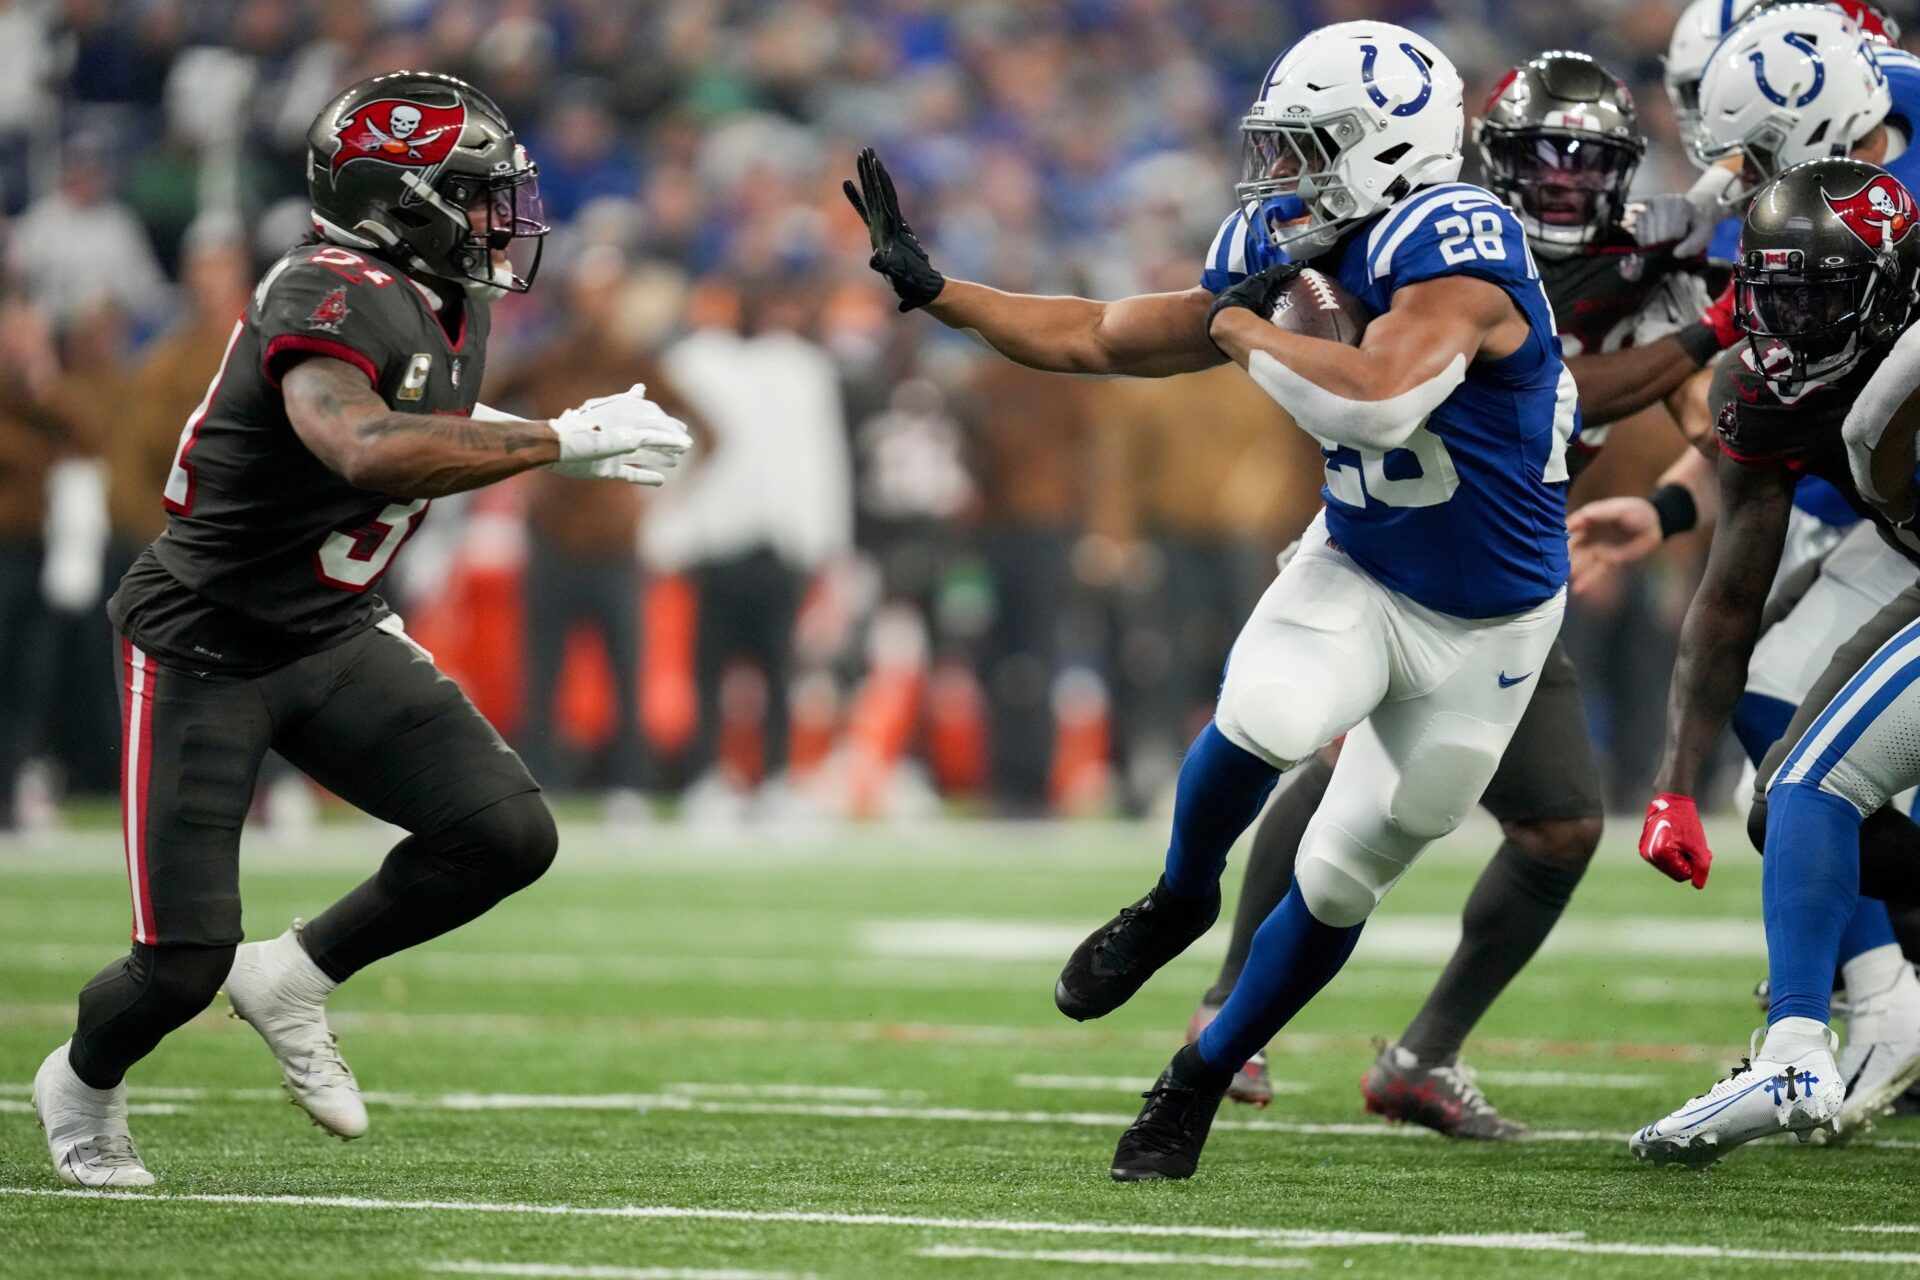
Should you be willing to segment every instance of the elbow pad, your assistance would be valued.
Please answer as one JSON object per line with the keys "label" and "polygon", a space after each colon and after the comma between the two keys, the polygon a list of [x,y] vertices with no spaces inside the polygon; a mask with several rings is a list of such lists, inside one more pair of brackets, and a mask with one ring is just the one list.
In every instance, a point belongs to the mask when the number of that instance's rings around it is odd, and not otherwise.
{"label": "elbow pad", "polygon": [[1889,498],[1875,490],[1872,477],[1872,459],[1892,418],[1920,385],[1920,326],[1904,332],[1857,396],[1843,423],[1842,432],[1846,444],[1849,467],[1860,495],[1877,504]]}
{"label": "elbow pad", "polygon": [[1316,437],[1337,444],[1378,451],[1400,447],[1464,380],[1467,362],[1459,353],[1439,374],[1401,394],[1384,400],[1352,400],[1330,392],[1294,371],[1265,351],[1255,350],[1247,367],[1254,381],[1288,412],[1300,427]]}

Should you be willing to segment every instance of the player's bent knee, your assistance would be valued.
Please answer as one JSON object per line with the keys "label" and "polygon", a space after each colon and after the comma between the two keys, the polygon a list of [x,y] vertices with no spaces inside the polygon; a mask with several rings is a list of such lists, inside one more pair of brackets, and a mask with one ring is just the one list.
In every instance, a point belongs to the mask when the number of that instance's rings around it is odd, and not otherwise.
{"label": "player's bent knee", "polygon": [[526,792],[495,803],[457,824],[460,835],[485,850],[482,863],[489,878],[495,881],[504,894],[530,886],[548,870],[558,851],[558,832],[550,810],[539,792]]}
{"label": "player's bent knee", "polygon": [[183,944],[134,945],[130,960],[131,973],[141,982],[142,998],[174,1012],[183,1020],[200,1012],[211,1004],[230,972],[236,947],[231,945],[200,946]]}
{"label": "player's bent knee", "polygon": [[1314,854],[1303,859],[1296,872],[1296,881],[1309,912],[1321,923],[1333,927],[1348,927],[1364,922],[1378,904],[1378,895],[1371,885],[1352,872],[1322,855]]}
{"label": "player's bent knee", "polygon": [[1321,699],[1296,684],[1270,681],[1237,685],[1230,677],[1216,710],[1216,723],[1228,739],[1285,772],[1326,744],[1328,714],[1321,705]]}
{"label": "player's bent knee", "polygon": [[1603,818],[1596,815],[1575,818],[1534,821],[1510,821],[1502,824],[1503,834],[1529,856],[1541,862],[1569,869],[1584,869],[1596,850],[1603,830]]}

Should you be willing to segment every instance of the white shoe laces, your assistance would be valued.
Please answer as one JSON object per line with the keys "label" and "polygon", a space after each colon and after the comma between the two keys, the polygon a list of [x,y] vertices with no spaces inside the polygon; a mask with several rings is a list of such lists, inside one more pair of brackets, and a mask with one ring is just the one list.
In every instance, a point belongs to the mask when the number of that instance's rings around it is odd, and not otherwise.
{"label": "white shoe laces", "polygon": [[143,1167],[130,1134],[98,1134],[78,1145],[92,1153],[85,1157],[86,1163],[103,1168],[120,1168]]}
{"label": "white shoe laces", "polygon": [[301,1088],[348,1087],[357,1088],[352,1074],[337,1049],[337,1036],[321,1022],[322,1033],[299,1047],[300,1056],[291,1060],[288,1066],[296,1068]]}
{"label": "white shoe laces", "polygon": [[1478,1086],[1476,1072],[1464,1064],[1456,1061],[1431,1068],[1433,1074],[1445,1081],[1457,1091],[1466,1110],[1476,1115],[1493,1113],[1493,1109]]}

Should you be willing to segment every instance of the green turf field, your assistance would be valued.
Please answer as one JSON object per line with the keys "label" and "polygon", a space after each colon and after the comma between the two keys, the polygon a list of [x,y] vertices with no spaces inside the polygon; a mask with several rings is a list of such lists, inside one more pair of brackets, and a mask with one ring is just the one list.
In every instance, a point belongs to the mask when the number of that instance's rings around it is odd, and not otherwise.
{"label": "green turf field", "polygon": [[[0,852],[0,1277],[128,1278],[518,1276],[1170,1277],[1270,1270],[1361,1277],[1903,1275],[1920,1273],[1920,1122],[1885,1122],[1871,1139],[1846,1151],[1757,1143],[1705,1175],[1635,1166],[1621,1136],[1704,1087],[1744,1052],[1762,960],[1757,865],[1726,827],[1708,892],[1672,885],[1639,863],[1619,822],[1557,938],[1493,1013],[1469,1053],[1494,1101],[1542,1131],[1524,1148],[1478,1149],[1386,1127],[1361,1115],[1356,1085],[1374,1037],[1401,1029],[1454,941],[1456,913],[1491,838],[1477,825],[1429,855],[1372,923],[1352,964],[1276,1046],[1277,1103],[1265,1113],[1229,1106],[1192,1183],[1115,1186],[1105,1167],[1143,1085],[1169,1054],[1224,942],[1225,926],[1104,1023],[1075,1026],[1051,1007],[1052,978],[1071,943],[1152,880],[1158,828],[950,826],[738,845],[701,843],[672,830],[618,843],[589,827],[569,827],[557,871],[479,925],[364,973],[334,999],[335,1027],[371,1101],[373,1132],[350,1146],[329,1140],[277,1097],[272,1060],[247,1027],[211,1013],[173,1038],[133,1076],[136,1134],[161,1184],[153,1193],[60,1194],[25,1099],[34,1067],[69,1032],[75,989],[123,944],[128,909],[113,836],[89,833]],[[355,825],[327,829],[314,849],[250,845],[246,919],[255,938],[319,908],[371,865],[385,837]]]}

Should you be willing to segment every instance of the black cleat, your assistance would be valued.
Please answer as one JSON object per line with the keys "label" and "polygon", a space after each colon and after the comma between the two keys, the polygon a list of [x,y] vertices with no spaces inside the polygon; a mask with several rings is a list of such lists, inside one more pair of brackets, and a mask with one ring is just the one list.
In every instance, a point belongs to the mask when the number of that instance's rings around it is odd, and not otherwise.
{"label": "black cleat", "polygon": [[1219,914],[1221,898],[1216,886],[1202,902],[1187,904],[1169,898],[1163,877],[1145,897],[1125,908],[1115,918],[1094,932],[1074,951],[1056,984],[1055,1001],[1062,1014],[1079,1021],[1099,1018],[1124,1004],[1158,970],[1210,929]]}
{"label": "black cleat", "polygon": [[1208,1065],[1194,1045],[1182,1047],[1144,1096],[1146,1103],[1137,1119],[1119,1140],[1110,1172],[1114,1181],[1182,1180],[1192,1177],[1217,1111],[1234,1074]]}

